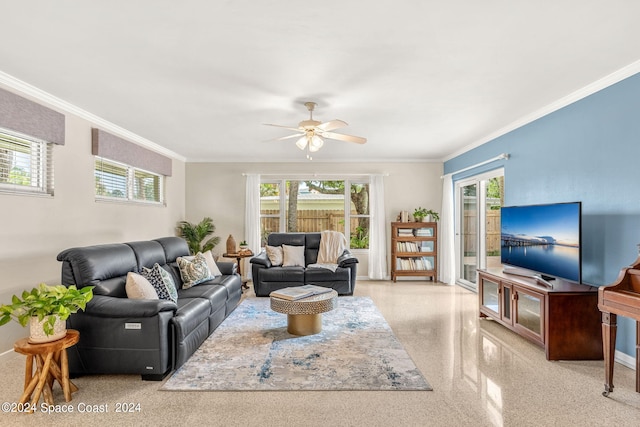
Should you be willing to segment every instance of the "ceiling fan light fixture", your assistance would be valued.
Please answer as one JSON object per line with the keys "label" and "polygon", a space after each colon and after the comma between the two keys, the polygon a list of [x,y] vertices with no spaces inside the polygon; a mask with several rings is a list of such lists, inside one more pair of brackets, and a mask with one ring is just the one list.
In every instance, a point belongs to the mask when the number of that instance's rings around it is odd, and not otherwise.
{"label": "ceiling fan light fixture", "polygon": [[309,139],[309,151],[314,152],[316,152],[323,146],[324,142],[319,136],[315,135]]}
{"label": "ceiling fan light fixture", "polygon": [[300,138],[296,141],[296,145],[299,149],[303,150],[306,148],[307,144],[307,137],[306,135]]}

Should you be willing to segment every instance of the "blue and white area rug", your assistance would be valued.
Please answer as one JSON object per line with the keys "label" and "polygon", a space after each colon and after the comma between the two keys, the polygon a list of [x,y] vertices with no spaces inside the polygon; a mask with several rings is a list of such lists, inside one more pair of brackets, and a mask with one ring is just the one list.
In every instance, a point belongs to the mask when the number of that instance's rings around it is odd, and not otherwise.
{"label": "blue and white area rug", "polygon": [[213,391],[356,390],[431,390],[430,386],[412,361],[371,299],[367,297],[339,297],[337,309],[323,314],[323,329],[319,334],[301,337],[287,333],[287,316],[270,310],[269,298],[248,298],[226,319],[185,364],[168,379],[161,389],[172,391]]}

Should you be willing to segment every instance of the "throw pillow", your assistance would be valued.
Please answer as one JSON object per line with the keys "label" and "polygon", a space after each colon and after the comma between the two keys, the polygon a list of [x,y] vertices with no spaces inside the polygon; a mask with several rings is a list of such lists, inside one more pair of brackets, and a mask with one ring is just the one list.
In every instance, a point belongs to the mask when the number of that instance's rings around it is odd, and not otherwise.
{"label": "throw pillow", "polygon": [[203,254],[212,276],[215,277],[221,276],[222,274],[213,257],[213,255],[211,251],[207,251],[203,253]]}
{"label": "throw pillow", "polygon": [[177,263],[179,267],[181,276],[183,283],[183,289],[187,289],[198,284],[214,279],[212,275],[205,258],[203,254],[199,252],[194,256],[193,260],[189,260],[184,257],[177,257]]}
{"label": "throw pillow", "polygon": [[161,299],[170,300],[177,303],[177,291],[173,280],[170,274],[157,263],[150,269],[145,267],[142,268],[141,275],[149,281],[154,288],[160,300]]}
{"label": "throw pillow", "polygon": [[273,267],[274,266],[281,266],[283,263],[283,248],[280,246],[272,246],[266,245],[265,248],[268,257]]}
{"label": "throw pillow", "polygon": [[[214,259],[212,251],[207,251],[202,253],[210,270],[211,274],[214,278],[223,275],[216,263]],[[195,256],[187,256],[182,258],[190,261],[194,261]],[[234,261],[235,263],[235,258]]]}
{"label": "throw pillow", "polygon": [[125,287],[127,297],[131,299],[159,299],[158,295],[152,284],[144,277],[138,273],[129,272],[127,275]]}
{"label": "throw pillow", "polygon": [[305,259],[304,255],[305,247],[303,246],[296,246],[282,245],[283,251],[283,260],[282,267],[297,266],[305,267]]}

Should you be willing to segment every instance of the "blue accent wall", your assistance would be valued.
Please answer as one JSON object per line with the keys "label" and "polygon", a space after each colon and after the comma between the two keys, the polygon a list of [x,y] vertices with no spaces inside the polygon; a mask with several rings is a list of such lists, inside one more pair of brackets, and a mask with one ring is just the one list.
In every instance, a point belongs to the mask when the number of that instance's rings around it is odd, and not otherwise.
{"label": "blue accent wall", "polygon": [[[505,179],[505,205],[518,205],[581,201],[583,218],[583,282],[598,286],[614,282],[621,268],[629,265],[637,258],[640,239],[640,127],[640,74],[636,74],[574,103],[445,162],[444,172],[449,173],[489,159],[503,153],[509,153],[511,157],[454,176],[453,181],[499,167],[504,167]],[[617,350],[635,357],[635,321],[618,316]]]}

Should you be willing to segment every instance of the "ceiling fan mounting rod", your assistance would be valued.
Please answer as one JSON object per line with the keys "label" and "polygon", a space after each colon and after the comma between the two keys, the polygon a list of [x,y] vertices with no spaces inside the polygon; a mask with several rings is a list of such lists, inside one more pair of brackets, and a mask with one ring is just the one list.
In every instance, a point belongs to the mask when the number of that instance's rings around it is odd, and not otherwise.
{"label": "ceiling fan mounting rod", "polygon": [[318,105],[314,102],[305,102],[304,104],[307,108],[310,114],[310,120],[314,120],[313,119],[312,115],[316,105]]}

